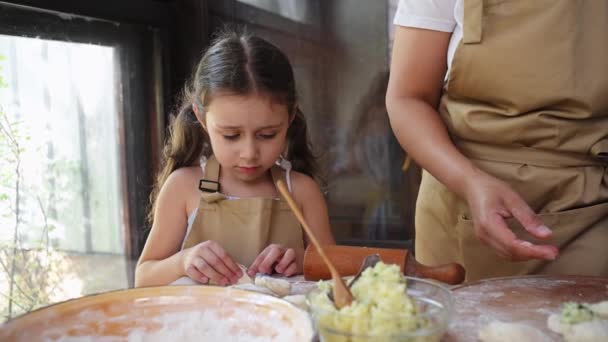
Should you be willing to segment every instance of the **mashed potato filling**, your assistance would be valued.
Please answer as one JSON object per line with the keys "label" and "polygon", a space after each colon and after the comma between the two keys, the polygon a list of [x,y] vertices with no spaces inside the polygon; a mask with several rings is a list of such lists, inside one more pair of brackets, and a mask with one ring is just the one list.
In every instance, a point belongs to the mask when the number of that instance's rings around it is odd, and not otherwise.
{"label": "mashed potato filling", "polygon": [[351,288],[354,300],[349,306],[337,309],[328,296],[332,289],[332,281],[321,281],[318,285],[320,291],[310,298],[313,314],[317,316],[320,329],[330,329],[341,332],[364,336],[387,336],[416,330],[424,326],[424,321],[417,316],[417,308],[414,302],[406,293],[406,280],[397,265],[387,265],[379,261],[374,267],[365,270]]}

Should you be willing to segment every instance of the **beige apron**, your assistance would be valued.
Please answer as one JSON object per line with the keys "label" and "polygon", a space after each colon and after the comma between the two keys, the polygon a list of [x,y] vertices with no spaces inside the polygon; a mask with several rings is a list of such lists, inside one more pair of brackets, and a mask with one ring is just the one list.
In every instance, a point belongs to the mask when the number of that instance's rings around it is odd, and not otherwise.
{"label": "beige apron", "polygon": [[[281,244],[296,251],[297,257],[302,258],[304,250],[303,232],[297,220],[283,199],[256,198],[229,199],[224,195],[220,193],[219,180],[220,165],[215,158],[210,157],[205,166],[204,178],[199,186],[202,192],[201,198],[196,216],[191,229],[185,239],[184,250],[206,240],[213,240],[219,243],[236,262],[246,266],[250,265],[264,248],[273,243]],[[271,172],[274,182],[286,174],[277,166],[272,166]]]}
{"label": "beige apron", "polygon": [[[554,230],[554,238],[548,242],[560,247],[560,257],[553,262],[535,261],[513,263],[502,259],[475,237],[469,210],[465,202],[448,190],[428,173],[424,172],[417,204],[416,231],[416,256],[422,263],[437,264],[456,261],[464,264],[468,281],[489,277],[537,273],[550,274],[608,275],[608,0],[465,0],[463,38],[455,53],[439,110],[456,146],[480,168],[510,184],[540,216],[544,223]],[[511,218],[508,223],[518,237],[536,242]]]}

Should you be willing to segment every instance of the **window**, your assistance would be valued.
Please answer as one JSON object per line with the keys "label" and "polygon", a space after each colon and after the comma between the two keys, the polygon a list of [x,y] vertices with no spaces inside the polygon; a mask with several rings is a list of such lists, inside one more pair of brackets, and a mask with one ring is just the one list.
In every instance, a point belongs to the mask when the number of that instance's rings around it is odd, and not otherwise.
{"label": "window", "polygon": [[147,52],[141,45],[145,38],[154,35],[131,26],[65,15],[60,16],[31,9],[0,4],[4,21],[0,19],[0,73],[3,83],[0,93],[0,237],[0,311],[4,320],[52,303],[88,294],[129,287],[132,282],[132,231],[143,231],[147,195],[152,169],[148,164],[151,145],[149,118],[145,114],[151,105],[143,99],[143,69],[147,66],[138,58]]}
{"label": "window", "polygon": [[287,0],[237,0],[243,3],[271,12],[298,22],[309,24],[318,24],[319,18],[319,10],[317,1]]}

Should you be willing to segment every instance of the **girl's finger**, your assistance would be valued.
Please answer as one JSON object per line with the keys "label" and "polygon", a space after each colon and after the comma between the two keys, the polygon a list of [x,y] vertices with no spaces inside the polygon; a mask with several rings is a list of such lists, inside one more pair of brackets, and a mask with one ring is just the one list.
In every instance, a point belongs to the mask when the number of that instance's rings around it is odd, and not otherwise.
{"label": "girl's finger", "polygon": [[227,278],[230,283],[238,281],[239,278],[236,273],[232,272],[226,265],[223,259],[216,255],[214,251],[210,248],[202,251],[201,255],[203,258],[213,269],[224,277]]}
{"label": "girl's finger", "polygon": [[242,278],[243,273],[239,266],[235,263],[230,255],[226,252],[224,248],[217,243],[213,243],[209,245],[209,249],[214,253],[225,266],[229,271],[221,273],[232,279],[236,278],[237,281],[241,276]]}
{"label": "girl's finger", "polygon": [[216,271],[208,262],[201,257],[198,257],[194,259],[193,263],[197,270],[205,276],[209,278],[209,280],[215,282],[215,283],[223,286],[228,284],[228,279],[224,276]]}
{"label": "girl's finger", "polygon": [[293,262],[284,270],[283,275],[288,277],[292,276],[296,274],[298,270],[297,264],[296,263],[294,259],[294,262]]}
{"label": "girl's finger", "polygon": [[284,250],[283,248],[276,246],[271,248],[266,256],[262,261],[258,267],[261,272],[267,274],[271,274],[273,270],[273,265],[283,256]]}
{"label": "girl's finger", "polygon": [[283,274],[287,268],[291,263],[295,261],[296,257],[295,250],[290,248],[285,251],[285,252],[279,262],[274,268],[277,273],[279,273]]}
{"label": "girl's finger", "polygon": [[250,277],[254,277],[259,271],[259,266],[261,263],[265,258],[268,253],[269,249],[267,248],[266,248],[258,255],[254,261],[249,267],[247,272]]}
{"label": "girl's finger", "polygon": [[203,284],[207,284],[209,282],[209,278],[207,277],[199,271],[198,270],[195,266],[191,265],[191,266],[187,268],[186,273],[190,278]]}

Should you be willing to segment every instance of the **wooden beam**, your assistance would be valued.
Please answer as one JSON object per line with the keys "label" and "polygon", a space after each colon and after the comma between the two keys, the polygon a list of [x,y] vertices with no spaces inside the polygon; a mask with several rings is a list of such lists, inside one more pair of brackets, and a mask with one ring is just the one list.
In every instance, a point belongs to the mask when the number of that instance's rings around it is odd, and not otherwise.
{"label": "wooden beam", "polygon": [[50,11],[72,14],[101,19],[138,24],[147,24],[157,26],[165,26],[171,14],[172,1],[144,0],[114,0],[94,1],[52,0],[54,1],[42,0],[5,0],[4,3],[8,3]]}

